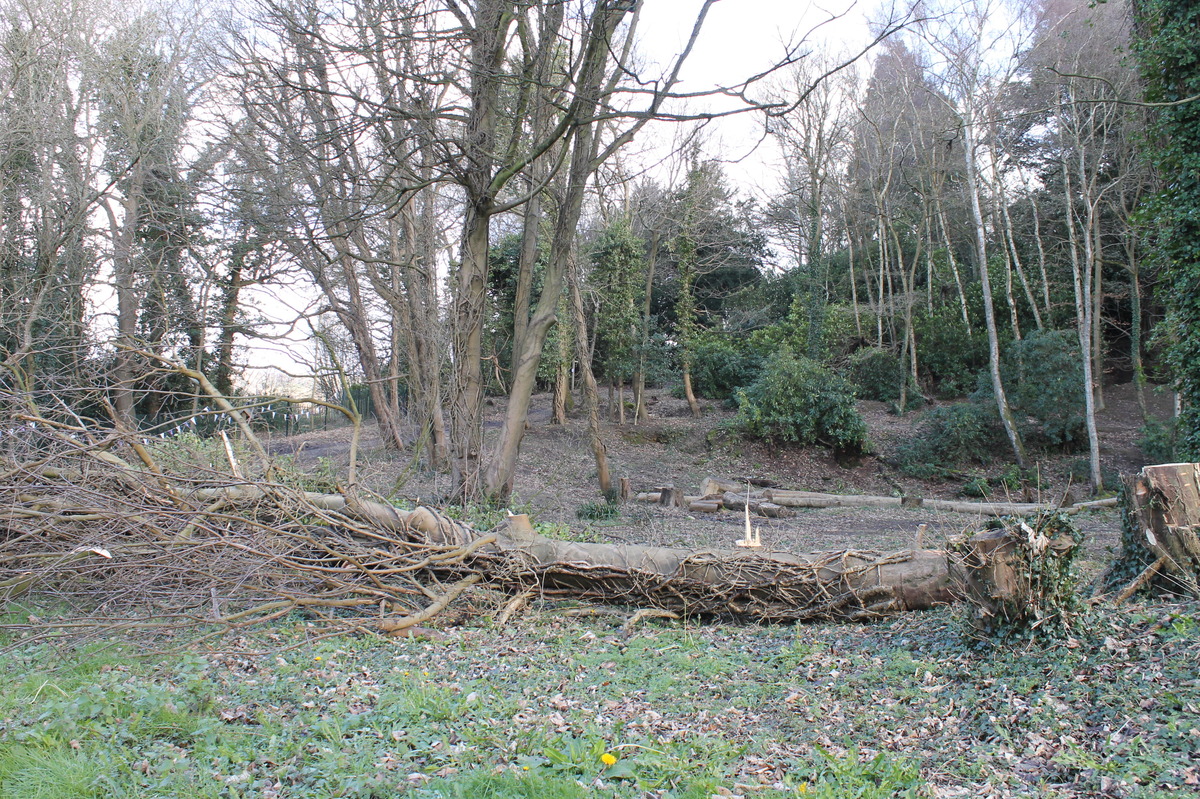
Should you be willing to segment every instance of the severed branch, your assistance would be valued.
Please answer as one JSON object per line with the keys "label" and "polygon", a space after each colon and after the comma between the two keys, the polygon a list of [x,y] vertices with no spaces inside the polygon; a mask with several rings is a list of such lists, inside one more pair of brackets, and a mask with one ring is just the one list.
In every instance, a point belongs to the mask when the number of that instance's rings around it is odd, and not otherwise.
{"label": "severed branch", "polygon": [[439,598],[422,611],[395,620],[385,619],[381,621],[380,628],[386,633],[394,635],[414,626],[428,621],[443,610],[469,587],[480,582],[482,575],[478,574],[472,574],[467,577],[455,583]]}

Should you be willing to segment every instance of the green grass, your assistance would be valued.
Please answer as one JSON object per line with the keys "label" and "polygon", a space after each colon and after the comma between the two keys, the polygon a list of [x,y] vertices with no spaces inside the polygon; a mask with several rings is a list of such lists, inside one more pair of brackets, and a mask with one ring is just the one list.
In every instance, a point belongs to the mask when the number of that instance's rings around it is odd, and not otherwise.
{"label": "green grass", "polygon": [[1200,745],[1197,610],[1195,605],[1096,616],[1066,642],[980,649],[960,635],[950,612],[912,614],[883,624],[776,627],[649,625],[626,637],[615,619],[564,620],[537,611],[504,630],[472,628],[449,631],[450,642],[356,638],[309,640],[315,629],[293,620],[225,644],[239,651],[153,657],[113,642],[73,648],[68,641],[25,645],[8,640],[7,680],[0,695],[0,797],[521,797],[709,797],[716,795],[854,797],[934,797],[936,789],[973,795],[1085,797],[1109,788],[1127,796],[1168,796],[1194,789]]}

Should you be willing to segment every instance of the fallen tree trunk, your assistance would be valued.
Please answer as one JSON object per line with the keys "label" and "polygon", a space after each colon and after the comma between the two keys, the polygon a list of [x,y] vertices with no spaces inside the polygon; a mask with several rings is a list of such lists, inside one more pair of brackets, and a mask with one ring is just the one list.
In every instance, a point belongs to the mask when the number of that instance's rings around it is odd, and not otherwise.
{"label": "fallen tree trunk", "polygon": [[[1099,508],[1117,506],[1117,497],[1078,503],[1061,508],[1039,503],[981,502],[929,499],[916,496],[903,496],[844,495],[777,488],[757,488],[753,486],[767,482],[756,478],[750,485],[709,476],[702,481],[699,495],[684,497],[684,506],[697,501],[719,501],[725,509],[741,512],[749,502],[752,512],[758,513],[762,503],[771,503],[786,508],[811,508],[860,507],[891,509],[905,507],[978,516],[1035,515],[1055,510],[1071,514]],[[663,490],[637,493],[634,499],[639,502],[660,503]],[[759,515],[773,516],[770,506],[767,512]],[[705,505],[699,510],[710,511]],[[777,516],[786,513],[773,513]]]}
{"label": "fallen tree trunk", "polygon": [[[306,500],[321,509],[345,512],[356,520],[404,534],[415,544],[468,555],[449,565],[429,564],[430,571],[461,576],[464,571],[482,574],[484,583],[519,593],[531,589],[544,595],[657,608],[688,616],[713,616],[765,621],[794,621],[827,618],[856,619],[927,608],[953,601],[957,594],[944,552],[929,550],[908,550],[890,553],[850,550],[806,554],[583,543],[552,539],[535,533],[526,516],[513,516],[504,528],[485,535],[468,526],[424,506],[408,512],[377,502],[350,502],[338,495],[305,494]],[[260,488],[247,486],[202,494],[207,501],[221,497],[231,503],[255,501],[264,496]]]}
{"label": "fallen tree trunk", "polygon": [[[1027,515],[1041,513],[1052,509],[1049,505],[1034,503],[967,502],[946,500],[928,499],[912,496],[901,497],[860,495],[844,495],[777,489],[767,489],[761,493],[765,499],[786,507],[813,508],[846,507],[898,508],[907,507],[982,516]],[[1091,509],[1116,505],[1116,498],[1075,504],[1062,510],[1071,514]]]}
{"label": "fallen tree trunk", "polygon": [[[710,615],[770,621],[792,621],[822,618],[858,618],[926,608],[952,601],[956,594],[944,552],[924,550],[888,553],[845,551],[798,555],[789,553],[706,550],[561,541],[536,534],[520,516],[519,521],[494,534],[497,540],[477,552],[489,579],[510,588],[535,588],[546,595],[658,608],[686,615]],[[406,515],[406,525],[432,545],[467,547],[478,533],[431,510],[420,507]]]}

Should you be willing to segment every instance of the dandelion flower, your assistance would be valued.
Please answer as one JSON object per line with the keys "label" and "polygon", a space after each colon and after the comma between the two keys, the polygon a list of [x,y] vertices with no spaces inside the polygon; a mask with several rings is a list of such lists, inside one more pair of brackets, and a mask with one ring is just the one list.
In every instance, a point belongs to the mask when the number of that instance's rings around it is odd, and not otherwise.
{"label": "dandelion flower", "polygon": [[600,761],[606,765],[604,766],[610,766],[614,765],[617,761],[617,757],[611,753],[606,752],[600,756]]}

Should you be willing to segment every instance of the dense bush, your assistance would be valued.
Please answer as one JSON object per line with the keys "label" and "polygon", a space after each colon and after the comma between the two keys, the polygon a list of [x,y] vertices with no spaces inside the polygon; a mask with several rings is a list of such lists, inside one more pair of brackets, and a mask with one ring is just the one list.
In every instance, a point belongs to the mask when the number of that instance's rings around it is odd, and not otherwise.
{"label": "dense bush", "polygon": [[849,382],[809,358],[793,356],[789,350],[783,350],[770,360],[755,384],[735,394],[739,408],[737,423],[744,435],[761,439],[823,445],[845,453],[859,453],[867,448],[867,427],[855,406],[853,388]]}
{"label": "dense bush", "polygon": [[963,463],[988,464],[996,451],[1004,451],[1005,440],[996,408],[976,402],[961,402],[935,408],[925,413],[914,436],[899,446],[896,455],[897,464],[902,473],[913,477],[929,479],[949,476]]}
{"label": "dense bush", "polygon": [[1152,263],[1163,272],[1164,297],[1169,311],[1163,325],[1167,346],[1166,359],[1183,403],[1176,430],[1175,455],[1187,459],[1200,458],[1200,168],[1200,102],[1183,100],[1200,92],[1200,60],[1197,56],[1196,30],[1200,20],[1200,6],[1191,0],[1142,0],[1131,5],[1135,15],[1133,49],[1141,68],[1145,98],[1158,106],[1151,115],[1145,155],[1161,177],[1158,193],[1143,204],[1142,217]]}
{"label": "dense bush", "polygon": [[1141,436],[1137,443],[1142,450],[1144,459],[1147,464],[1156,464],[1177,462],[1176,425],[1174,420],[1161,421],[1154,419],[1148,419],[1141,429]]}
{"label": "dense bush", "polygon": [[705,330],[696,337],[693,351],[692,380],[693,390],[698,396],[714,399],[730,399],[736,389],[751,385],[757,378],[762,368],[763,354],[750,348],[744,340],[734,339],[733,334]]}
{"label": "dense bush", "polygon": [[[1054,446],[1070,447],[1086,441],[1085,404],[1082,368],[1077,337],[1070,331],[1035,331],[1020,341],[1014,341],[1007,345],[1001,373],[1011,407],[1016,412],[1036,420],[1039,426],[1038,433],[1045,443]],[[992,393],[987,390],[988,402]]]}
{"label": "dense bush", "polygon": [[944,305],[929,311],[919,308],[914,319],[914,332],[920,357],[920,369],[932,380],[937,396],[947,398],[964,396],[975,389],[977,375],[988,363],[986,334],[980,326],[970,332],[962,319],[960,309],[954,305]]}
{"label": "dense bush", "polygon": [[849,378],[856,387],[860,398],[897,404],[900,399],[900,388],[902,383],[907,383],[905,411],[920,406],[922,400],[919,390],[899,357],[887,350],[872,347],[859,350],[850,357],[848,369]]}
{"label": "dense bush", "polygon": [[806,298],[797,295],[793,300],[786,316],[778,321],[753,333],[748,344],[752,350],[764,356],[785,349],[797,354],[810,354],[810,322],[815,322],[819,327],[819,340],[815,348],[819,362],[828,364],[842,361],[855,340],[855,328],[853,314],[848,307],[840,305],[822,305],[817,319],[810,319],[810,308]]}

